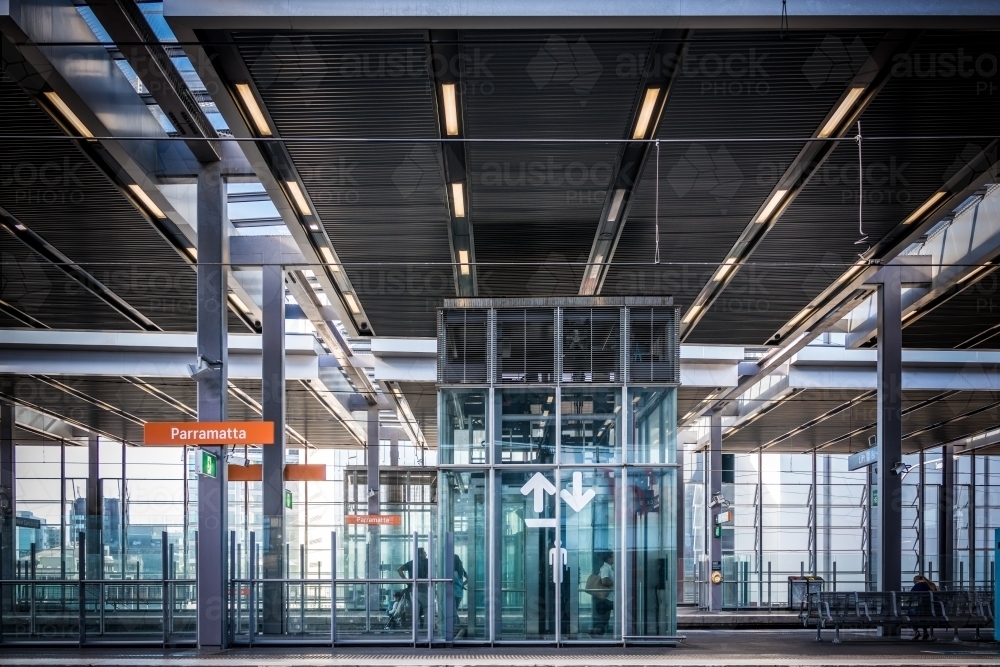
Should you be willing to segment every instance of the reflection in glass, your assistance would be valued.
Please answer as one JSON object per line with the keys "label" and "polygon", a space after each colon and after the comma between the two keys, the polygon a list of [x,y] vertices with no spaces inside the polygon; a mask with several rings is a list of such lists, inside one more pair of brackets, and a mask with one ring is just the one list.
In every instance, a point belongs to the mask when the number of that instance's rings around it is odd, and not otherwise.
{"label": "reflection in glass", "polygon": [[629,389],[632,414],[632,423],[629,435],[633,461],[645,463],[671,463],[675,462],[676,446],[676,387],[657,387]]}
{"label": "reflection in glass", "polygon": [[497,425],[497,438],[501,446],[501,461],[505,463],[553,463],[555,451],[555,389],[504,389],[496,391],[498,405],[496,411],[499,418]]}
{"label": "reflection in glass", "polygon": [[439,478],[440,498],[440,513],[439,534],[443,536],[450,532],[454,533],[454,558],[450,571],[444,559],[444,540],[440,541],[438,553],[444,570],[438,574],[439,578],[452,576],[452,586],[454,597],[454,636],[457,640],[481,638],[486,636],[486,611],[487,607],[486,586],[488,565],[486,543],[486,472],[473,472],[442,471]]}
{"label": "reflection in glass", "polygon": [[629,595],[631,627],[629,634],[637,636],[675,635],[676,631],[677,554],[675,517],[676,513],[675,471],[671,469],[629,471],[627,495],[628,525],[628,566],[631,570],[631,589]]}
{"label": "reflection in glass", "polygon": [[606,463],[620,460],[620,390],[612,387],[595,387],[583,389],[563,389],[561,396],[561,463]]}
{"label": "reflection in glass", "polygon": [[441,389],[439,393],[439,462],[445,464],[484,464],[486,459],[486,417],[487,391],[483,389]]}

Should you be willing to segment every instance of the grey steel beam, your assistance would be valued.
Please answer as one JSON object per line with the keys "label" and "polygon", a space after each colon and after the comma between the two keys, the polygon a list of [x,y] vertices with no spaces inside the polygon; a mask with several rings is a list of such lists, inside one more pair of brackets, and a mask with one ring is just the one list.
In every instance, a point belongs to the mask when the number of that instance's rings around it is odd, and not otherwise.
{"label": "grey steel beam", "polygon": [[[592,295],[600,293],[627,219],[632,202],[632,194],[651,156],[656,156],[658,144],[624,142],[621,146],[614,166],[592,246],[579,290],[579,295]],[[656,135],[663,112],[670,98],[671,90],[682,69],[679,65],[686,52],[691,31],[677,30],[657,31],[645,60],[645,66],[641,79],[626,138],[646,139]],[[646,129],[640,133],[639,123],[647,91],[657,89],[652,115],[646,119]],[[677,63],[674,67],[661,68],[660,63]]]}
{"label": "grey steel beam", "polygon": [[[475,249],[472,219],[470,185],[468,178],[468,152],[466,143],[442,142],[440,146],[443,187],[446,193],[445,202],[449,209],[449,235],[456,292],[459,296],[472,297],[478,294],[475,259]],[[428,73],[436,112],[438,136],[459,139],[466,137],[464,129],[464,59],[461,51],[460,34],[458,30],[432,30],[426,32]],[[443,89],[443,85],[450,85],[454,91],[456,132],[449,135]],[[461,183],[464,213],[461,217],[457,215],[452,183]]]}
{"label": "grey steel beam", "polygon": [[[15,448],[14,437],[15,415],[13,402],[9,400],[0,400],[0,580],[13,580],[15,576],[15,565],[17,561],[17,547],[15,521],[16,509]],[[13,612],[14,586],[0,586],[0,616]],[[11,396],[13,392],[13,380],[12,376],[2,375],[0,379],[0,388],[5,396]]]}
{"label": "grey steel beam", "polygon": [[[280,245],[273,241],[265,245],[261,268],[263,273],[262,384],[262,397],[263,419],[275,423],[275,443],[262,448],[262,508],[264,532],[263,579],[284,579],[284,556],[286,529],[283,476],[285,459],[285,375],[284,324],[285,279]],[[263,589],[263,634],[281,635],[284,625],[284,605],[283,584],[264,584]]]}
{"label": "grey steel beam", "polygon": [[[707,457],[709,472],[709,485],[706,502],[708,526],[706,532],[706,538],[709,542],[708,552],[710,563],[709,573],[719,566],[718,571],[722,571],[721,565],[722,559],[722,540],[714,536],[717,515],[723,510],[722,506],[709,507],[712,498],[722,494],[722,427],[721,416],[714,413],[711,417],[710,430],[710,445]],[[721,584],[716,584],[709,582],[709,612],[721,612],[723,600]]]}
{"label": "grey steel beam", "polygon": [[170,120],[180,136],[194,138],[185,144],[199,161],[216,161],[222,157],[222,150],[210,139],[217,139],[218,135],[150,25],[134,0],[89,0],[88,5],[135,72],[140,73],[140,79],[160,107]]}
{"label": "grey steel beam", "polygon": [[868,281],[877,284],[878,305],[877,420],[878,474],[878,535],[875,569],[877,591],[901,591],[901,539],[902,477],[896,467],[902,460],[902,364],[901,291],[903,266],[889,265]]}
{"label": "grey steel beam", "polygon": [[[508,0],[499,3],[486,0],[471,0],[460,5],[434,6],[394,0],[374,5],[350,5],[294,0],[277,7],[270,0],[248,0],[206,3],[201,0],[167,0],[164,11],[172,25],[179,24],[200,28],[263,29],[294,29],[300,27],[313,30],[436,28],[576,29],[725,28],[779,30],[780,6],[769,0],[711,3],[651,3],[646,0],[628,0],[611,6],[599,0],[557,0],[541,3],[524,0]],[[933,0],[886,0],[876,3],[863,3],[852,0],[830,0],[796,4],[792,7],[795,30],[816,30],[907,27],[940,29],[945,28],[981,29],[1000,25],[999,11],[993,4],[979,0],[956,0],[948,2]]]}
{"label": "grey steel beam", "polygon": [[[228,348],[227,339],[227,277],[229,261],[229,248],[225,218],[226,189],[219,162],[203,164],[198,176],[197,213],[199,236],[197,276],[197,356],[210,366],[211,371],[197,379],[197,411],[199,421],[226,421]],[[199,647],[224,649],[227,644],[227,607],[226,598],[228,521],[227,498],[227,465],[218,465],[218,477],[198,476],[197,641]],[[220,464],[225,461],[224,447],[203,447],[215,455]]]}
{"label": "grey steel beam", "polygon": [[945,445],[942,449],[942,482],[939,488],[939,495],[937,505],[937,538],[938,551],[937,555],[939,575],[938,579],[944,584],[949,586],[955,580],[954,571],[955,503],[954,486],[955,476],[954,453],[951,446]]}

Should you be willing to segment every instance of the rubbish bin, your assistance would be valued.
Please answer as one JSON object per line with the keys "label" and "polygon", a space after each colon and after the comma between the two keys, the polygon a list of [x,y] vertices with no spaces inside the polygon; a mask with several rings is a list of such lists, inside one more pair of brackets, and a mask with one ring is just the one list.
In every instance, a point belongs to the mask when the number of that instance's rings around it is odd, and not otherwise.
{"label": "rubbish bin", "polygon": [[809,594],[822,592],[824,584],[823,578],[816,576],[788,576],[788,609],[803,610],[808,602]]}

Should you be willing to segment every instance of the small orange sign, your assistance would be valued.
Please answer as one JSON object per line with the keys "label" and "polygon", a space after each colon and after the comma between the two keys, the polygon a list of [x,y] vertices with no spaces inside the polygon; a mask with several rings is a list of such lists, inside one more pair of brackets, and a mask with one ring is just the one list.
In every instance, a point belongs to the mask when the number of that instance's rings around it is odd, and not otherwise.
{"label": "small orange sign", "polygon": [[144,445],[182,446],[189,445],[261,445],[274,443],[274,422],[163,422],[161,423],[145,423],[144,428]]}
{"label": "small orange sign", "polygon": [[398,526],[402,524],[402,519],[401,515],[346,515],[345,519],[347,525],[383,525]]}
{"label": "small orange sign", "polygon": [[246,466],[241,465],[229,464],[227,468],[227,473],[228,481],[233,482],[259,482],[263,480],[262,469],[262,465],[258,464],[253,464]]}
{"label": "small orange sign", "polygon": [[286,464],[284,471],[284,477],[285,481],[327,481],[327,466],[324,464]]}

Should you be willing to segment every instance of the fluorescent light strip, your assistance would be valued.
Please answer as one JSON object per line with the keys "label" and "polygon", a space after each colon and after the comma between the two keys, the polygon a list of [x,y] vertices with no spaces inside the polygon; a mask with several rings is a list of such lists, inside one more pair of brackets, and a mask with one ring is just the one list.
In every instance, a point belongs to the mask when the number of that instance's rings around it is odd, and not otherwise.
{"label": "fluorescent light strip", "polygon": [[235,87],[259,134],[263,136],[272,136],[272,132],[249,84],[245,83],[236,83]]}
{"label": "fluorescent light strip", "polygon": [[604,255],[598,255],[595,259],[594,263],[591,267],[589,280],[596,283],[599,276],[602,264],[604,260]]}
{"label": "fluorescent light strip", "polygon": [[718,282],[722,282],[735,267],[736,258],[731,258],[725,259],[725,261],[718,269],[713,277],[713,281]]}
{"label": "fluorescent light strip", "polygon": [[793,328],[797,325],[813,311],[812,307],[807,307],[794,317],[788,324],[789,328]]}
{"label": "fluorescent light strip", "polygon": [[323,246],[322,245],[319,249],[322,256],[324,260],[330,267],[334,272],[339,272],[339,266],[336,259],[333,254],[330,248]]}
{"label": "fluorescent light strip", "polygon": [[625,188],[616,190],[608,213],[607,222],[614,222],[616,221],[621,208],[625,193]]}
{"label": "fluorescent light strip", "polygon": [[360,314],[360,308],[358,303],[354,295],[348,292],[344,292],[344,298],[352,314]]}
{"label": "fluorescent light strip", "polygon": [[965,276],[958,280],[958,284],[962,284],[974,278],[979,276],[988,269],[991,263],[987,262],[983,265],[966,274]]}
{"label": "fluorescent light strip", "polygon": [[947,193],[939,190],[926,201],[916,210],[912,213],[904,220],[903,224],[910,224],[914,222],[924,215],[929,210],[944,197]]}
{"label": "fluorescent light strip", "polygon": [[167,217],[166,215],[142,189],[138,184],[129,184],[128,187],[137,198],[152,212],[155,217],[163,219]]}
{"label": "fluorescent light strip", "polygon": [[462,182],[452,183],[452,191],[454,202],[454,207],[455,217],[462,218],[466,217],[465,203],[464,198],[464,188]]}
{"label": "fluorescent light strip", "polygon": [[442,84],[442,94],[444,107],[446,132],[448,136],[457,136],[459,132],[455,84],[450,83],[448,84]]}
{"label": "fluorescent light strip", "polygon": [[756,223],[763,223],[768,222],[771,216],[780,204],[788,192],[787,188],[776,191],[769,201],[766,204],[757,218]]}
{"label": "fluorescent light strip", "polygon": [[459,256],[460,272],[463,275],[470,275],[469,256],[469,252],[466,250],[459,250],[458,253]]}
{"label": "fluorescent light strip", "polygon": [[703,307],[704,306],[698,305],[694,305],[689,308],[687,312],[682,319],[682,324],[688,324],[695,319],[695,317],[699,314]]}
{"label": "fluorescent light strip", "polygon": [[47,99],[74,128],[79,135],[93,140],[94,136],[87,127],[75,114],[61,98],[58,94],[53,91],[47,91],[43,93]]}
{"label": "fluorescent light strip", "polygon": [[644,98],[635,129],[633,135],[633,139],[642,139],[646,136],[660,89],[657,87],[646,89]]}
{"label": "fluorescent light strip", "polygon": [[311,210],[300,187],[296,181],[284,181],[291,195],[294,203],[299,211],[301,215],[311,215]]}
{"label": "fluorescent light strip", "polygon": [[853,87],[847,94],[836,110],[818,134],[818,137],[825,138],[832,136],[837,130],[845,117],[852,108],[865,89],[864,87]]}
{"label": "fluorescent light strip", "polygon": [[253,313],[240,298],[234,294],[229,293],[228,297],[230,301],[237,309],[239,311],[245,314]]}

